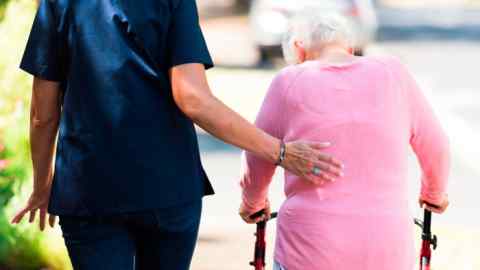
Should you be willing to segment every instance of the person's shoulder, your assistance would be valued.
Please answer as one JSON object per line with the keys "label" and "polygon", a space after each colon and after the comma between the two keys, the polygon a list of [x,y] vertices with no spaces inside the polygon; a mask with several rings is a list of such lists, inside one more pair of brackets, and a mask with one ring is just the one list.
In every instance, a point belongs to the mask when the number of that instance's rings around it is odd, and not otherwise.
{"label": "person's shoulder", "polygon": [[393,55],[377,55],[375,56],[368,56],[371,62],[375,62],[375,69],[379,69],[388,72],[392,76],[396,77],[398,79],[402,79],[406,77],[411,76],[409,70],[404,62],[400,57]]}
{"label": "person's shoulder", "polygon": [[296,65],[289,65],[283,68],[277,73],[276,78],[277,79],[285,79],[290,80],[295,78],[305,70],[306,68],[304,64],[300,64]]}
{"label": "person's shoulder", "polygon": [[398,68],[405,68],[405,66],[403,62],[400,57],[392,55],[376,55],[372,56],[367,56],[367,58],[371,61],[379,63],[393,69]]}
{"label": "person's shoulder", "polygon": [[55,8],[64,9],[68,7],[72,1],[70,0],[42,0],[48,2],[48,4]]}
{"label": "person's shoulder", "polygon": [[290,65],[281,69],[275,76],[270,86],[269,91],[269,96],[273,96],[282,97],[288,96],[290,89],[292,89],[298,80],[299,76],[304,69],[301,65]]}
{"label": "person's shoulder", "polygon": [[73,0],[41,0],[44,1],[49,6],[56,16],[60,18],[64,16],[65,16],[66,12],[72,4],[72,2],[76,2]]}

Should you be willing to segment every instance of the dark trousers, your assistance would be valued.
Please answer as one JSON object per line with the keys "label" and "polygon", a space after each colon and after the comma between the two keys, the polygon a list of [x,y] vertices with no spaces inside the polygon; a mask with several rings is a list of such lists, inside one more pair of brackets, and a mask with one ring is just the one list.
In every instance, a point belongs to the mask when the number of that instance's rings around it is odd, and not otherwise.
{"label": "dark trousers", "polygon": [[171,208],[124,214],[106,217],[74,217],[60,216],[60,223],[65,241],[73,266],[75,270],[189,270],[197,238],[202,206],[201,201],[197,202]]}

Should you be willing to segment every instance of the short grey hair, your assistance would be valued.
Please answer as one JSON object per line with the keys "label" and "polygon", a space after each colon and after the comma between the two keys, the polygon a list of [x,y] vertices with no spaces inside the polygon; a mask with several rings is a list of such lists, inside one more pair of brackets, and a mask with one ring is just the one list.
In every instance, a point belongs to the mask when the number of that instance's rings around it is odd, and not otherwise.
{"label": "short grey hair", "polygon": [[353,42],[352,32],[348,20],[344,17],[336,13],[328,13],[322,14],[322,11],[316,10],[306,10],[299,13],[290,20],[289,26],[283,40],[282,47],[285,59],[290,64],[295,64],[298,60],[295,51],[295,41],[302,41],[306,49],[309,49],[316,45],[322,45],[322,43],[341,42],[346,43],[346,45],[351,46]]}

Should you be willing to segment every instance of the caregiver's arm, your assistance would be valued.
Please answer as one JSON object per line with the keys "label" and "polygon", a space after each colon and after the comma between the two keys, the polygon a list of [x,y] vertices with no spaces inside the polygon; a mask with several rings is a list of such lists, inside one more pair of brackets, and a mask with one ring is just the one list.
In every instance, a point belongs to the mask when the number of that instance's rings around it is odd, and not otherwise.
{"label": "caregiver's arm", "polygon": [[442,127],[431,106],[411,75],[406,71],[403,78],[406,88],[409,105],[409,110],[411,126],[411,134],[410,143],[413,149],[416,154],[422,170],[421,188],[421,192],[419,200],[420,205],[436,213],[441,213],[445,211],[449,204],[447,193],[447,188],[450,165],[450,158],[449,141]]}
{"label": "caregiver's arm", "polygon": [[[34,221],[37,210],[39,211],[40,227],[43,231],[46,223],[48,206],[53,176],[53,160],[55,148],[55,142],[58,129],[61,110],[60,99],[61,93],[59,83],[34,77],[30,118],[30,137],[31,151],[33,166],[33,176],[34,184],[33,191],[25,208],[18,212],[11,222],[15,223],[19,223],[25,214],[30,213],[30,222]],[[55,216],[49,216],[49,224],[53,227],[55,220]]]}
{"label": "caregiver's arm", "polygon": [[[186,64],[173,67],[170,71],[173,93],[175,101],[181,110],[197,124],[205,130],[221,140],[245,150],[273,164],[279,159],[280,140],[258,129],[224,104],[212,94],[208,84],[204,66],[200,64]],[[321,143],[289,142],[286,148],[286,157],[281,166],[287,170],[312,182],[316,183],[325,180],[312,174],[313,166],[323,167],[324,162],[336,168],[341,166],[340,162],[320,151],[325,145]]]}
{"label": "caregiver's arm", "polygon": [[[244,174],[240,182],[242,189],[242,202],[240,208],[239,213],[243,220],[248,223],[257,223],[265,218],[269,218],[270,210],[268,199],[268,189],[277,166],[248,152],[244,152]],[[289,109],[286,105],[286,101],[284,95],[286,88],[286,80],[282,75],[278,75],[273,81],[268,91],[255,121],[255,125],[262,130],[273,137],[283,139],[288,122]],[[250,216],[265,208],[265,215],[254,219]]]}
{"label": "caregiver's arm", "polygon": [[[244,174],[240,182],[242,189],[242,202],[239,213],[243,220],[248,223],[257,223],[270,215],[270,209],[268,201],[268,189],[277,166],[248,152],[244,152]],[[257,127],[274,137],[283,139],[288,125],[288,118],[290,112],[285,95],[288,87],[288,82],[292,80],[292,77],[282,75],[286,72],[281,72],[273,81],[269,89],[258,114],[255,123]],[[250,217],[255,213],[265,208],[265,215],[254,219]]]}
{"label": "caregiver's arm", "polygon": [[[245,222],[250,223],[256,223],[269,215],[268,190],[270,184],[276,168],[274,164],[261,159],[247,151],[245,154],[245,173],[241,180],[242,192],[242,204],[240,208],[240,215]],[[291,100],[287,94],[297,74],[289,68],[283,70],[280,74],[276,76],[271,85],[264,100],[255,122],[256,126],[273,137],[283,139],[291,126],[291,116],[295,116],[296,112],[291,110]],[[340,171],[333,167],[328,168],[328,164],[323,164],[321,175],[322,178],[332,180],[336,177],[340,176]],[[265,216],[254,219],[251,218],[252,214],[256,213],[262,209],[266,210]]]}

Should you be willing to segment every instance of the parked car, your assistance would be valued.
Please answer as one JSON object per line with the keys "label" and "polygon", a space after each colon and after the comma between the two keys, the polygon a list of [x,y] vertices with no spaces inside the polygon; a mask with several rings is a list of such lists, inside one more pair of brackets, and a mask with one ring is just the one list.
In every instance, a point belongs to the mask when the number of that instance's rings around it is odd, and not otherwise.
{"label": "parked car", "polygon": [[294,16],[299,12],[306,9],[318,10],[320,12],[336,12],[346,17],[349,21],[355,34],[355,50],[358,55],[362,55],[365,48],[375,38],[378,27],[376,14],[372,0],[254,0],[250,10],[250,20],[254,41],[259,51],[262,60],[266,60],[275,54],[279,54],[284,34],[287,30],[289,19]]}

